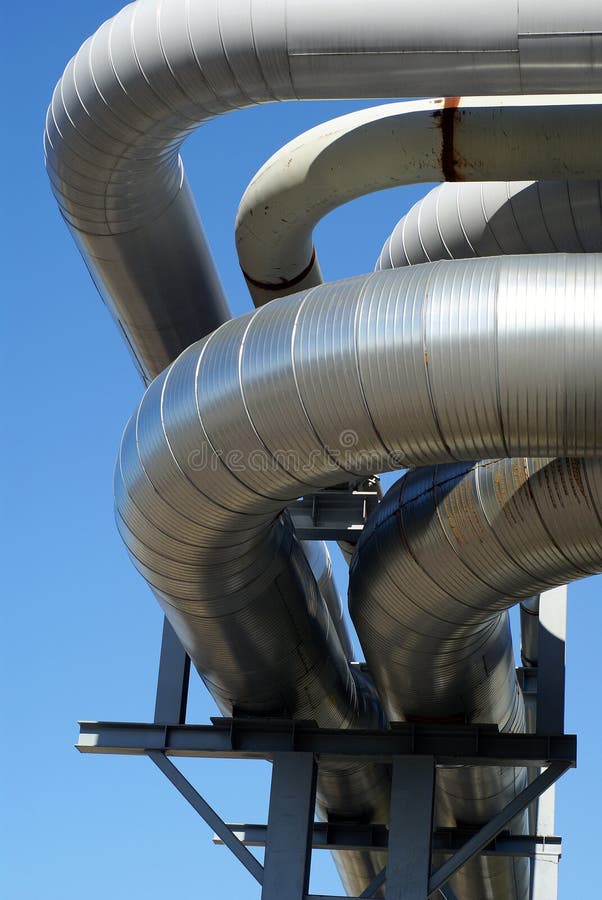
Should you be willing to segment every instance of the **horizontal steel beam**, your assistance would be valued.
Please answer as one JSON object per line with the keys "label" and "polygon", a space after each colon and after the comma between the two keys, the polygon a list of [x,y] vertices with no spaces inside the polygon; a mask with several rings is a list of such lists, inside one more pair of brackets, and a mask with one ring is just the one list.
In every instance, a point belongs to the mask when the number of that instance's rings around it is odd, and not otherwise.
{"label": "horizontal steel beam", "polygon": [[[389,829],[384,825],[358,825],[347,823],[314,823],[312,846],[313,850],[357,850],[366,851],[387,849]],[[537,852],[560,857],[562,849],[561,838],[557,836],[529,835],[511,835],[506,833],[497,836],[481,851],[481,855],[496,856],[533,857]],[[466,828],[441,828],[434,831],[432,850],[444,854],[450,854],[461,848],[478,830]],[[228,827],[245,846],[256,847],[265,847],[267,825],[258,824],[236,824],[228,823]],[[224,845],[224,841],[215,833],[212,841],[217,845]]]}
{"label": "horizontal steel beam", "polygon": [[300,751],[389,762],[394,755],[433,755],[438,765],[489,765],[546,766],[560,761],[571,767],[576,765],[576,736],[498,733],[496,726],[448,725],[393,723],[389,730],[321,729],[312,723],[285,720],[213,718],[211,725],[158,725],[149,723],[81,722],[77,749],[86,753],[141,755],[152,749],[173,756],[272,759],[275,753]]}
{"label": "horizontal steel beam", "polygon": [[[388,842],[388,828],[384,825],[359,825],[348,823],[319,823],[315,822],[313,828],[312,848],[328,850],[386,850]],[[267,826],[262,824],[235,824],[229,823],[228,827],[245,846],[258,847],[265,846]],[[213,834],[213,842],[217,845],[224,845],[219,835]]]}

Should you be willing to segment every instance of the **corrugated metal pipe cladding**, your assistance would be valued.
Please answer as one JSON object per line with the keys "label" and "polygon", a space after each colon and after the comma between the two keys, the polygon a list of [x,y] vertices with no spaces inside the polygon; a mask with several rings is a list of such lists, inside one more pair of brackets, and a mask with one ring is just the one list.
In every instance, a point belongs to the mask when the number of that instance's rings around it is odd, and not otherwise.
{"label": "corrugated metal pipe cladding", "polygon": [[[520,599],[524,666],[536,664],[538,598],[531,593],[600,571],[600,467],[599,460],[518,458],[413,470],[392,488],[364,533],[350,572],[350,606],[367,658],[374,661],[374,676],[391,718],[458,716],[473,722],[493,722],[505,730],[524,730],[528,713],[514,675],[514,659],[506,610]],[[431,191],[401,219],[384,245],[376,270],[409,266],[428,261],[519,253],[580,252],[602,250],[602,205],[599,181],[445,183]],[[524,783],[526,773],[514,770],[488,772],[466,769],[439,773],[436,811],[441,824],[484,821],[504,806]],[[465,866],[453,881],[459,896],[478,896],[487,885],[486,896],[500,897],[526,894],[526,867],[524,863],[482,858]],[[515,831],[527,822],[514,821]]]}
{"label": "corrugated metal pipe cladding", "polygon": [[[412,470],[390,489],[360,539],[350,572],[350,610],[380,694],[392,719],[432,719],[496,723],[504,730],[524,730],[524,705],[516,679],[507,610],[518,601],[550,587],[602,571],[602,462],[595,459],[532,459],[523,457],[474,463],[455,463]],[[524,770],[439,769],[436,809],[440,825],[485,821],[505,805],[524,784]],[[513,883],[524,885],[525,861],[503,862],[482,859],[461,869],[454,880],[459,896],[472,896],[475,885],[489,883],[485,896],[514,896]]]}
{"label": "corrugated metal pipe cladding", "polygon": [[[602,311],[602,203],[595,152],[602,73],[602,32],[599,0],[559,2],[463,0],[446,19],[440,0],[410,3],[281,0],[136,0],[99,28],[69,63],[53,95],[45,124],[46,165],[61,212],[148,388],[124,433],[115,475],[116,516],[122,539],[224,714],[283,715],[334,727],[379,727],[389,718],[486,721],[508,730],[525,729],[525,708],[515,677],[507,609],[521,600],[528,618],[539,590],[602,570]],[[238,219],[238,250],[257,311],[232,320],[178,152],[186,136],[204,121],[234,109],[275,100],[427,96],[434,99],[349,116],[314,130],[292,144],[263,167],[243,198]],[[572,181],[448,184],[432,192],[399,223],[383,249],[375,274],[323,285],[311,234],[318,219],[344,201],[386,186],[424,180],[566,177]],[[300,543],[285,509],[293,500],[319,489],[397,469],[410,469],[385,497],[365,527],[350,566],[350,609],[372,675],[351,664],[351,649],[325,545]],[[439,824],[480,823],[504,805],[526,781],[524,769],[440,769],[435,809]],[[387,823],[389,772],[385,766],[321,762],[317,807],[321,816]],[[528,861],[484,857],[463,867],[450,883],[459,900],[527,900]],[[347,851],[334,855],[346,890],[358,896],[387,861],[383,854]],[[274,214],[261,231],[250,215],[265,195]],[[476,86],[496,102],[461,97]],[[552,103],[537,95],[523,101],[506,94],[559,94]],[[538,653],[531,634],[525,646],[528,664]],[[268,303],[280,284],[292,296]]]}
{"label": "corrugated metal pipe cladding", "polygon": [[[227,323],[187,350],[152,384],[124,434],[115,484],[120,529],[136,566],[147,579],[222,709],[259,713],[286,713],[344,727],[361,721],[358,695],[342,648],[287,519],[277,515],[289,501],[306,492],[374,471],[498,456],[597,457],[602,439],[596,415],[601,387],[602,314],[594,301],[602,280],[602,255],[494,258],[434,263],[321,286]],[[541,523],[542,508],[553,509],[555,497],[545,493],[550,466],[515,461],[477,467],[480,486],[492,485],[490,494],[469,493],[471,466],[449,467],[436,490],[422,468],[406,477],[404,492],[416,521],[416,546],[404,555],[404,539],[373,565],[371,549],[388,530],[381,523],[400,520],[388,496],[367,528],[352,569],[352,612],[381,694],[393,716],[406,715],[405,698],[420,694],[420,711],[498,720],[503,727],[521,727],[523,713],[514,682],[507,621],[498,611],[548,584],[594,572],[599,484],[580,461],[560,465],[553,484],[580,524],[574,536],[580,556],[572,567],[558,526],[558,547],[550,543],[550,530]],[[472,533],[484,529],[494,501],[510,522],[507,551],[501,546],[500,521],[490,530],[492,586],[482,609],[479,598],[486,584],[478,562],[484,552]],[[475,821],[488,807],[492,786],[481,778],[466,794],[467,821]],[[424,520],[435,499],[449,496],[449,524],[431,537]],[[420,568],[418,551],[433,556],[436,536],[449,593],[437,585],[437,554],[430,576]],[[474,505],[473,520],[451,515],[462,488]],[[493,785],[493,795],[514,790],[515,772]],[[380,778],[372,767],[346,773],[350,779]],[[406,599],[395,573],[406,566],[410,599]],[[445,789],[458,778],[453,772],[440,779],[441,816]],[[538,477],[543,487],[538,507],[528,486]],[[329,810],[344,808],[345,784],[340,798],[330,798]],[[370,808],[380,793],[357,791]],[[397,620],[386,606],[387,586],[398,614]],[[449,549],[455,532],[459,552]],[[475,517],[483,502],[482,522]]]}

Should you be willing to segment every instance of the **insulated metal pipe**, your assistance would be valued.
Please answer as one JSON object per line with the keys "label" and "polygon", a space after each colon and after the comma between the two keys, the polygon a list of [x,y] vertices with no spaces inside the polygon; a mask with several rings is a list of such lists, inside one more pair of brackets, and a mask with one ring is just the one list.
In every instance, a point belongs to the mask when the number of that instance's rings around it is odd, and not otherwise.
{"label": "insulated metal pipe", "polygon": [[[278,511],[305,491],[341,482],[344,472],[360,476],[401,466],[505,454],[598,456],[602,437],[595,412],[600,397],[602,320],[594,300],[602,277],[602,256],[514,257],[428,264],[417,269],[384,272],[311,290],[230,322],[188,350],[151,385],[124,436],[116,478],[118,523],[135,565],[146,578],[222,710],[294,715],[345,726],[374,714],[357,688],[301,550]],[[341,791],[336,803],[357,813],[358,797],[368,818],[382,815],[376,804],[386,793],[385,775],[367,767],[328,775]]]}
{"label": "insulated metal pipe", "polygon": [[[151,387],[125,433],[116,476],[117,509],[122,533],[136,564],[156,592],[179,635],[214,692],[226,704],[242,703],[271,711],[283,705],[282,688],[291,707],[309,695],[274,678],[274,670],[250,682],[244,673],[255,670],[256,650],[246,664],[240,647],[229,671],[223,672],[237,619],[255,601],[269,606],[257,620],[257,638],[248,622],[243,633],[250,648],[256,640],[258,657],[271,604],[265,598],[286,574],[277,561],[292,552],[285,525],[271,526],[278,511],[306,489],[341,482],[343,473],[366,474],[396,467],[503,455],[598,456],[602,439],[596,417],[602,374],[599,350],[601,318],[595,299],[602,275],[602,257],[593,253],[584,257],[543,256],[459,261],[451,268],[440,262],[404,271],[390,271],[322,287],[225,324],[208,339],[190,348]],[[325,657],[302,669],[311,674],[334,670]],[[353,689],[342,681],[338,693],[348,703]],[[328,654],[344,656],[336,639]],[[342,723],[349,714],[342,702],[339,714]],[[290,450],[285,464],[279,453]]]}
{"label": "insulated metal pipe", "polygon": [[[338,0],[326,4],[310,0],[213,0],[197,4],[181,0],[137,0],[100,27],[71,60],[54,93],[46,122],[45,147],[48,173],[63,215],[72,231],[94,279],[126,339],[145,379],[157,374],[193,340],[219,325],[229,313],[202,233],[178,152],[185,135],[212,116],[258,103],[290,99],[415,96],[470,93],[477,81],[483,94],[577,92],[602,91],[602,34],[597,0],[577,0],[573,3],[503,0],[493,8],[477,0],[461,0],[441,28],[440,0],[427,0],[419,6],[376,0],[367,5]],[[175,287],[180,298],[177,306],[170,302]]]}
{"label": "insulated metal pipe", "polygon": [[[555,1],[544,9],[534,0],[499,4],[494,14],[475,0],[460,2],[449,28],[441,29],[434,0],[416,9],[395,7],[385,0],[352,9],[338,0],[327,5],[290,0],[279,1],[224,0],[192,5],[182,0],[140,0],[117,15],[80,49],[57,88],[47,120],[46,148],[49,173],[63,213],[76,238],[92,274],[128,343],[143,377],[148,381],[192,340],[216,327],[229,315],[186,183],[177,151],[184,135],[203,120],[232,108],[275,99],[300,97],[415,94],[468,91],[477,76],[483,92],[558,90],[588,91],[602,88],[597,3],[580,1],[568,8]],[[159,570],[170,568],[172,550],[196,560],[194,551],[161,530],[165,521],[183,523],[157,500],[151,517],[159,513]],[[247,517],[230,536],[231,543],[241,537],[244,562],[227,570],[230,588],[255,571],[250,547],[258,537]],[[304,557],[293,550],[287,576],[309,584],[300,590],[311,608],[315,587]],[[319,619],[317,646],[329,643],[329,618],[318,600],[319,614],[303,612],[301,630],[308,636]],[[348,675],[334,661],[326,676],[341,685],[340,697],[350,693]],[[223,547],[212,544],[216,564],[232,550],[225,538]],[[286,548],[288,525],[280,527],[281,548]],[[284,689],[288,699],[297,697],[298,686]],[[127,514],[140,525],[139,513],[130,507]],[[309,703],[323,704],[319,690]],[[321,679],[310,667],[312,685]],[[194,629],[186,616],[181,629]],[[218,673],[217,697],[224,686]],[[343,708],[335,699],[335,718]],[[197,530],[188,518],[189,535]],[[220,504],[205,507],[214,514]],[[301,704],[309,698],[300,690]]]}
{"label": "insulated metal pipe", "polygon": [[346,656],[349,660],[353,659],[353,647],[344,617],[343,604],[335,583],[330,555],[324,541],[302,541],[302,547],[315,579],[319,590],[323,598]]}
{"label": "insulated metal pipe", "polygon": [[483,721],[483,707],[501,704],[494,720],[505,726],[515,703],[515,679],[505,686],[489,686],[495,670],[495,652],[489,662],[487,645],[503,610],[546,589],[602,571],[602,461],[595,459],[548,459],[514,458],[468,464],[460,463],[412,470],[392,487],[360,537],[350,572],[350,596],[352,617],[361,634],[369,665],[392,718],[417,716],[467,716],[470,721]]}
{"label": "insulated metal pipe", "polygon": [[[602,572],[602,462],[598,460],[517,458],[468,464],[453,464],[412,470],[392,487],[364,529],[350,568],[350,611],[379,692],[392,719],[436,718],[498,723],[503,730],[524,730],[524,711],[516,677],[506,610],[519,601],[549,587]],[[471,768],[439,772],[436,809],[441,824],[453,825],[459,822],[484,823],[519,790],[526,774],[512,769],[489,772]],[[459,897],[471,896],[476,885],[497,885],[492,896],[513,896],[518,872],[482,859],[461,871],[453,883]]]}
{"label": "insulated metal pipe", "polygon": [[[601,95],[569,95],[551,97],[463,97],[400,103],[363,110],[331,120],[300,135],[275,153],[253,178],[240,203],[236,223],[236,239],[239,262],[255,305],[319,284],[322,278],[312,233],[319,220],[340,205],[374,191],[420,182],[453,181],[478,181],[525,178],[596,178],[601,170],[597,148],[602,142]],[[525,252],[518,240],[512,252]],[[543,251],[549,251],[552,239],[543,242]]]}
{"label": "insulated metal pipe", "polygon": [[[512,252],[584,251],[602,247],[602,217],[599,182],[562,182],[446,184],[433,190],[398,223],[383,249],[376,269],[410,265],[432,259],[462,258]],[[431,633],[427,616],[419,615],[419,627],[431,643],[429,654],[429,677],[445,680],[448,702],[443,704],[450,711],[459,702],[467,716],[493,722],[513,730],[525,727],[513,669],[511,641],[507,622],[493,650],[490,640],[480,641],[480,628],[467,628],[456,652],[461,662],[451,668],[446,662],[445,641]],[[438,812],[448,824],[472,814],[473,820],[485,819],[510,800],[516,789],[516,772],[494,773],[493,783],[485,783],[478,769],[447,773],[439,779]],[[456,877],[454,885],[460,896],[469,896],[476,890],[497,881],[502,897],[514,893],[507,881],[516,882],[519,872],[509,870],[509,860],[479,860]],[[538,595],[521,602],[522,657],[524,665],[532,665],[537,658]],[[475,569],[472,588],[480,597],[479,606],[485,617],[491,602],[487,593],[489,561]],[[391,599],[393,587],[381,584],[366,602],[377,622],[387,594]],[[433,501],[440,521],[447,521],[450,509],[445,489]],[[374,566],[378,552],[374,544],[362,554],[368,578]],[[438,617],[446,618],[451,609],[441,596],[436,601]],[[405,623],[396,628],[387,621],[387,637],[406,635]],[[447,488],[453,481],[452,466],[441,467],[441,478]],[[399,535],[398,519],[390,518],[387,524],[393,543]],[[479,711],[470,710],[471,692],[478,682]],[[497,470],[494,479],[498,487],[503,481],[502,462],[490,464]],[[418,702],[419,712],[429,714],[428,694]],[[360,637],[370,645],[371,639],[357,622]],[[553,476],[563,461],[556,461],[548,467]],[[396,600],[396,608],[403,608],[406,602],[401,595]],[[429,567],[429,575],[437,572],[436,558]],[[412,593],[411,582],[404,582],[404,593]],[[540,460],[525,461],[537,471]],[[417,588],[422,595],[429,590],[424,584]],[[412,527],[412,511],[405,514]],[[528,707],[524,714],[532,719],[532,710]],[[427,469],[422,472],[428,480],[431,472]],[[409,664],[413,674],[420,669]],[[483,665],[487,675],[478,674]],[[488,798],[484,816],[483,799]],[[393,687],[388,699],[396,695]]]}
{"label": "insulated metal pipe", "polygon": [[597,180],[563,180],[559,181],[486,182],[482,183],[443,184],[431,191],[402,217],[385,243],[376,266],[377,269],[394,268],[442,259],[455,259],[521,253],[572,252],[600,252],[602,248],[602,205],[601,182]]}

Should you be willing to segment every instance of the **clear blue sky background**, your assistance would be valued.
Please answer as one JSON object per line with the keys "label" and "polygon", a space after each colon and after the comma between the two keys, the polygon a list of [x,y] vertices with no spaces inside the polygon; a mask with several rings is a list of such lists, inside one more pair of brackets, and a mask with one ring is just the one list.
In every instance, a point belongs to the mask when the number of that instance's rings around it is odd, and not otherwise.
{"label": "clear blue sky background", "polygon": [[[0,778],[4,800],[0,839],[0,895],[11,900],[126,900],[177,897],[258,899],[259,888],[223,848],[212,847],[209,831],[148,760],[137,758],[80,756],[74,749],[78,718],[146,721],[152,717],[161,625],[159,608],[126,557],[113,523],[112,470],[122,428],[140,398],[142,388],[121,339],[102,305],[57,210],[43,168],[41,139],[45,112],[55,81],[84,38],[122,5],[111,1],[11,4],[3,19],[3,292],[2,521],[2,729]],[[324,103],[264,107],[230,115],[203,127],[185,146],[184,157],[234,315],[251,308],[234,253],[233,224],[238,201],[252,175],[273,151],[305,128],[363,104]],[[561,864],[561,897],[584,897],[596,883],[598,809],[602,802],[600,782],[600,653],[602,626],[599,581],[591,579],[570,589],[567,730],[579,733],[579,768],[564,777],[559,790],[558,830],[565,836],[565,856]],[[381,194],[338,211],[320,226],[316,238],[327,280],[369,271],[392,225],[421,192],[411,189]],[[190,760],[182,769],[228,821],[266,821],[269,770],[266,764]],[[327,853],[315,854],[313,889],[336,892],[340,889]],[[190,720],[206,721],[216,708],[196,677],[191,690]]]}

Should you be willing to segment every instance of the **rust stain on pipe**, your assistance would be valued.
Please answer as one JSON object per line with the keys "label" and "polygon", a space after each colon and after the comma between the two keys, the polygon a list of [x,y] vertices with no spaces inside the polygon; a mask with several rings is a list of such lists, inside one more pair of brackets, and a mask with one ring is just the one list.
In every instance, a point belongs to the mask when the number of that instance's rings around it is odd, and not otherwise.
{"label": "rust stain on pipe", "polygon": [[241,267],[241,271],[247,283],[255,287],[268,291],[276,292],[288,289],[295,286],[304,280],[311,271],[315,263],[316,257],[315,246],[312,250],[311,259],[305,268],[296,276],[290,279],[282,279],[277,282],[266,282],[255,279]]}
{"label": "rust stain on pipe", "polygon": [[445,181],[455,182],[463,180],[457,169],[460,161],[457,159],[454,146],[454,131],[457,118],[457,113],[462,97],[444,98],[442,107],[433,114],[438,118],[442,134],[441,167]]}

